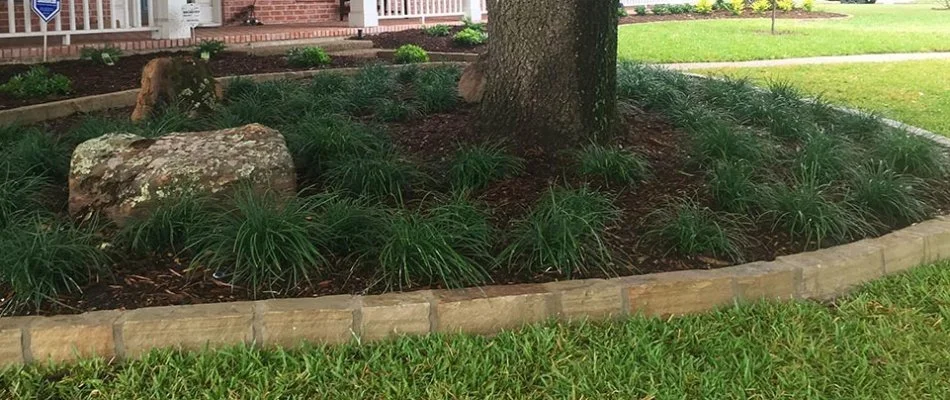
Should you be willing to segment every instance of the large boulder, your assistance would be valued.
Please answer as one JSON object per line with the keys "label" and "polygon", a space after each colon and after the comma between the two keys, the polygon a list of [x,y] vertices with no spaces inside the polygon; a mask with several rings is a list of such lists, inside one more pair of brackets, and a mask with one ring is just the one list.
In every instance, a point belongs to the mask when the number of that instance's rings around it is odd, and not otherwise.
{"label": "large boulder", "polygon": [[262,190],[267,189],[290,195],[295,193],[295,169],[283,136],[276,130],[257,124],[252,124],[241,127],[214,131],[170,134],[157,139],[150,139],[127,133],[113,133],[81,143],[73,152],[69,180],[69,211],[72,216],[83,219],[97,212],[120,225],[127,217],[146,213],[161,198],[193,191],[203,194],[226,194],[239,185],[249,185],[253,188]]}
{"label": "large boulder", "polygon": [[177,58],[164,57],[151,60],[143,69],[140,90],[138,94],[135,108],[130,118],[134,123],[148,118],[158,111],[163,107],[174,104],[189,112],[200,112],[210,110],[223,97],[223,87],[214,79],[207,62],[203,60],[191,58]]}

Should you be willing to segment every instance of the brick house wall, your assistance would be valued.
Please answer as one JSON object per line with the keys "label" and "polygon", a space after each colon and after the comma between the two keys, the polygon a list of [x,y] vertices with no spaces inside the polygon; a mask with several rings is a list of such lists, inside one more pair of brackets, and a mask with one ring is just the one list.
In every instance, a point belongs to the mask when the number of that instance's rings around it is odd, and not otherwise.
{"label": "brick house wall", "polygon": [[[23,4],[22,0],[16,0],[14,7],[16,32],[20,33],[25,32],[25,28],[23,18]],[[0,4],[0,33],[10,33],[8,20],[9,10],[5,1]],[[63,0],[60,15],[62,30],[69,30],[70,26],[70,11],[69,0]],[[76,23],[76,29],[83,29],[84,20],[83,15],[83,4],[82,0],[71,0],[75,1]],[[104,22],[103,27],[107,29],[111,27],[111,4],[110,0],[102,0]],[[90,12],[90,29],[98,29],[98,20],[96,8],[96,0],[89,0]],[[40,32],[42,22],[39,17],[35,15],[32,10],[28,10],[31,17],[31,24],[32,32]],[[55,27],[55,18],[47,26],[48,30],[52,31]]]}
{"label": "brick house wall", "polygon": [[[339,0],[256,0],[255,16],[265,24],[300,23],[312,23],[334,21],[339,21]],[[255,3],[255,0],[222,0],[224,24],[231,24],[234,19],[244,7]]]}

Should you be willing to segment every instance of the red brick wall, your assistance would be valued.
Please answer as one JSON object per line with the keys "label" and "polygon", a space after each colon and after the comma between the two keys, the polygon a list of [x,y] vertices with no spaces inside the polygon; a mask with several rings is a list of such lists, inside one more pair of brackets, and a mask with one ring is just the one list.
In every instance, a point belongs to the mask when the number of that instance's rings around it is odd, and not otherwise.
{"label": "red brick wall", "polygon": [[[8,19],[9,11],[5,0],[0,5],[0,33],[10,33]],[[14,9],[16,21],[16,32],[25,32],[23,17],[23,4],[22,0],[16,0]],[[62,30],[69,30],[70,26],[70,18],[69,0],[63,0],[60,15]],[[83,4],[82,0],[75,0],[76,24],[76,29],[83,29],[84,20],[83,15]],[[111,18],[111,5],[110,0],[102,0],[104,23],[103,28],[111,28],[110,18]],[[98,21],[96,9],[96,0],[89,0],[90,10],[90,29],[98,29]],[[30,10],[32,32],[40,32],[41,20]],[[51,32],[55,27],[55,19],[53,19],[47,27]]]}
{"label": "red brick wall", "polygon": [[[258,19],[265,24],[298,23],[305,23],[339,21],[339,0],[257,0],[255,14]],[[223,15],[225,23],[229,24],[244,7],[254,3],[254,0],[223,0]]]}

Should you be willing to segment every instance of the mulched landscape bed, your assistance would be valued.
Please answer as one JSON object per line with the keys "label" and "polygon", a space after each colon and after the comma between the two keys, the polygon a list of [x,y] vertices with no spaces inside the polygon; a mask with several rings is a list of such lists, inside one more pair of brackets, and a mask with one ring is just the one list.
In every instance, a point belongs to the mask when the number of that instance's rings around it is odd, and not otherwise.
{"label": "mulched landscape bed", "polygon": [[[46,98],[15,98],[0,92],[0,110],[73,98],[139,88],[143,67],[151,60],[159,57],[192,56],[192,52],[162,52],[149,54],[123,55],[113,67],[86,60],[68,60],[42,64],[53,73],[65,75],[71,82],[72,91],[69,95]],[[304,70],[308,68],[294,68],[287,65],[286,57],[280,55],[258,56],[242,52],[224,51],[208,61],[212,72],[216,77]],[[373,60],[359,57],[333,56],[329,68],[340,68],[360,66]],[[0,66],[0,83],[7,82],[11,77],[29,70],[34,64],[16,64]]]}
{"label": "mulched landscape bed", "polygon": [[[654,22],[675,21],[709,20],[716,19],[767,19],[771,18],[771,13],[757,14],[748,9],[742,14],[737,16],[726,10],[718,10],[708,14],[693,13],[658,15],[651,14],[641,15],[632,14],[620,19],[620,25]],[[801,9],[797,9],[787,12],[780,11],[776,13],[776,19],[818,19],[839,18],[846,17],[846,15],[836,13],[816,11],[809,12]]]}
{"label": "mulched landscape bed", "polygon": [[488,48],[487,44],[475,46],[465,46],[457,45],[453,40],[453,36],[464,28],[460,26],[452,26],[450,35],[441,37],[426,35],[422,29],[415,29],[393,32],[385,32],[374,35],[367,36],[363,39],[371,40],[376,48],[391,49],[395,49],[406,44],[414,44],[419,46],[428,51],[437,52],[480,53],[486,52]]}

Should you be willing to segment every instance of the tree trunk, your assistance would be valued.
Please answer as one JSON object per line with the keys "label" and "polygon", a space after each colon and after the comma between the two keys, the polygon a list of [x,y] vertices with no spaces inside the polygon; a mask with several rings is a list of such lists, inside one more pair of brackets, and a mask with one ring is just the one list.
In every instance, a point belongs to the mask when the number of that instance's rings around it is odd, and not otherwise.
{"label": "tree trunk", "polygon": [[772,0],[772,4],[771,23],[771,34],[774,35],[776,34],[776,18],[777,0]]}
{"label": "tree trunk", "polygon": [[482,100],[480,121],[483,132],[495,135],[522,135],[521,140],[551,152],[589,140],[599,135],[612,133],[616,122],[617,0],[489,0],[490,31],[485,93]]}

